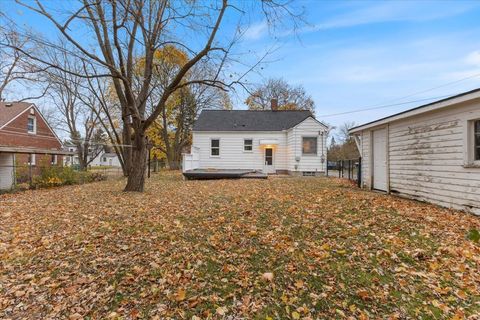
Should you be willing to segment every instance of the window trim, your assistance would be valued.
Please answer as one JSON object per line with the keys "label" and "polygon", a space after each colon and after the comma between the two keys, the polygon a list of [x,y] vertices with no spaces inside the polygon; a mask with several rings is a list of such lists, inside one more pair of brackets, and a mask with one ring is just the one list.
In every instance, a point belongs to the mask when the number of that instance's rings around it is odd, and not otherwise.
{"label": "window trim", "polygon": [[[315,136],[307,135],[305,136],[301,136],[301,140],[302,156],[318,156],[318,136]],[[303,143],[305,138],[315,138],[316,140],[316,144],[315,153],[305,153],[303,147]]]}
{"label": "window trim", "polygon": [[[210,138],[210,157],[215,158],[219,158],[221,153],[220,154],[221,144],[221,139],[219,138],[212,138],[214,137]],[[213,147],[212,145],[212,141],[214,140],[218,140],[218,147]],[[213,149],[218,149],[218,155],[213,155],[212,152]]]}
{"label": "window trim", "polygon": [[58,156],[56,154],[52,154],[51,160],[54,160],[50,162],[52,163],[50,164],[54,165],[57,165],[58,163]]}
{"label": "window trim", "polygon": [[[253,149],[254,139],[252,138],[244,138],[243,141],[243,152],[248,153],[253,153]],[[251,150],[245,150],[245,148],[247,145],[245,143],[246,140],[250,140],[251,141],[250,148],[251,146]]]}
{"label": "window trim", "polygon": [[466,120],[464,126],[465,130],[464,131],[464,168],[480,168],[480,159],[475,161],[475,137],[474,124],[476,121],[480,121],[480,117],[477,117]]}
{"label": "window trim", "polygon": [[[36,134],[37,130],[37,124],[36,117],[34,115],[30,115],[28,116],[27,125],[27,133],[32,134]],[[31,132],[29,129],[29,120],[32,119],[33,121],[33,129]]]}
{"label": "window trim", "polygon": [[29,158],[27,158],[27,163],[30,167],[31,164],[31,166],[35,166],[36,164],[36,154],[29,154]]}

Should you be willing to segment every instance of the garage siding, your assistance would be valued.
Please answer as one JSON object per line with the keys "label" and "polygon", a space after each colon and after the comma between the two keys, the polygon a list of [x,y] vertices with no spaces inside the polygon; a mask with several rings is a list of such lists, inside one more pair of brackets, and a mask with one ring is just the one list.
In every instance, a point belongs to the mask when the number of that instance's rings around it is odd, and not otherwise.
{"label": "garage siding", "polygon": [[[414,199],[435,203],[449,208],[463,209],[480,215],[480,167],[465,166],[465,158],[467,121],[480,118],[480,104],[477,99],[468,103],[459,104],[443,109],[395,121],[389,123],[389,164],[390,186],[391,192]],[[370,164],[368,158],[370,150],[369,143],[370,130],[362,131],[362,145],[364,186],[369,186]]]}

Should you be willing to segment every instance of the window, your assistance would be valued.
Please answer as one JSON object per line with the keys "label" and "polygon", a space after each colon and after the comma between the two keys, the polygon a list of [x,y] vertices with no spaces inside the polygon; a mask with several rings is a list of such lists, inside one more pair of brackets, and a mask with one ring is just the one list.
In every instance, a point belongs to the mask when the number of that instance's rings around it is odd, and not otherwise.
{"label": "window", "polygon": [[480,161],[480,120],[477,120],[473,122],[474,139],[474,161]]}
{"label": "window", "polygon": [[52,165],[56,165],[57,163],[57,155],[53,154],[52,153],[51,159],[51,163]]}
{"label": "window", "polygon": [[244,151],[248,152],[253,151],[253,140],[251,139],[244,139]]}
{"label": "window", "polygon": [[103,162],[106,162],[107,160],[107,158],[105,157],[103,157]]}
{"label": "window", "polygon": [[29,154],[28,157],[28,165],[33,165],[31,166],[35,165],[35,161],[36,159],[35,154]]}
{"label": "window", "polygon": [[218,139],[212,139],[211,142],[211,156],[219,156],[220,154],[220,140]]}
{"label": "window", "polygon": [[302,154],[307,155],[316,155],[317,153],[317,137],[303,137],[302,146]]}
{"label": "window", "polygon": [[27,129],[28,133],[36,134],[36,118],[33,116],[29,116],[28,119],[27,125]]}

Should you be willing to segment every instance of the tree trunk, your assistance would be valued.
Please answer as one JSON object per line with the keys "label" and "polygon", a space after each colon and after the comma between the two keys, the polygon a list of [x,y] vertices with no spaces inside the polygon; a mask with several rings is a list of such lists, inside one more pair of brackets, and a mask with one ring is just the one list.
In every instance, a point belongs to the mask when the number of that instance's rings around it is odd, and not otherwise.
{"label": "tree trunk", "polygon": [[125,187],[124,191],[144,192],[145,175],[147,164],[147,149],[145,135],[140,133],[136,133],[133,141],[133,145],[131,149],[131,158],[128,175],[127,183]]}

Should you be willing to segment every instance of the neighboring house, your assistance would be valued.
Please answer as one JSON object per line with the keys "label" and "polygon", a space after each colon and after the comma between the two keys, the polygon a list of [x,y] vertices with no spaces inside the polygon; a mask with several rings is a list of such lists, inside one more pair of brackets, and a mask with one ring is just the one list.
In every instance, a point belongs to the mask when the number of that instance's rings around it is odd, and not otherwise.
{"label": "neighboring house", "polygon": [[362,184],[365,188],[380,190],[423,201],[435,203],[446,207],[465,210],[480,215],[480,88],[428,104],[353,128],[349,132],[356,137],[357,145],[362,157]]}
{"label": "neighboring house", "polygon": [[21,102],[0,102],[0,190],[7,190],[12,188],[16,182],[15,172],[16,166],[21,166],[23,165],[31,167],[42,166],[62,163],[62,155],[67,154],[62,149],[62,143],[35,105],[31,103]]}
{"label": "neighboring house", "polygon": [[[93,159],[88,165],[92,167],[101,166],[122,167],[119,160],[117,154],[113,152],[110,152],[104,148],[98,153],[94,153],[97,155]],[[66,143],[65,149],[73,153],[73,155],[64,158],[64,162],[63,162],[65,166],[77,166],[80,164],[77,152],[77,147],[70,143]],[[92,156],[88,155],[88,160],[90,160]],[[89,153],[93,153],[93,150],[89,150]]]}
{"label": "neighboring house", "polygon": [[229,170],[243,169],[262,172],[270,174],[279,173],[302,175],[322,175],[325,171],[327,147],[326,149],[326,140],[328,127],[314,118],[310,111],[261,111],[239,110],[203,110],[193,128],[193,139],[191,153],[184,155],[183,170],[206,169]]}

